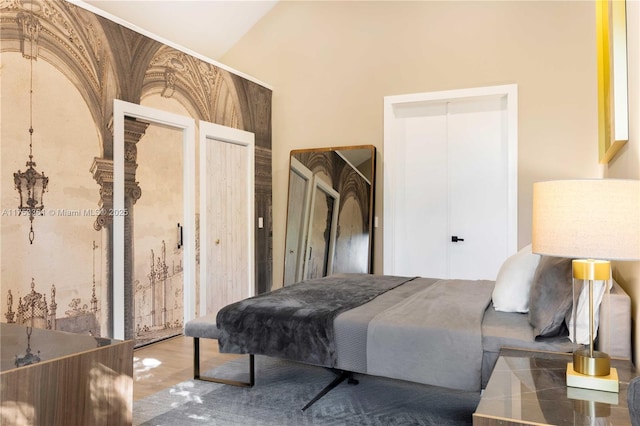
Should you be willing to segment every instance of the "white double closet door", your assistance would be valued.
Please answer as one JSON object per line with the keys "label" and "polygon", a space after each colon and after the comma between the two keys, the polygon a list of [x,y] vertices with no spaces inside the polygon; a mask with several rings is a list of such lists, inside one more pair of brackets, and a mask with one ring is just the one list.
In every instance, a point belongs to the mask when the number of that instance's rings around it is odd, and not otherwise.
{"label": "white double closet door", "polygon": [[472,89],[426,94],[417,98],[410,96],[390,97],[385,99],[385,134],[384,157],[385,176],[384,213],[384,274],[440,278],[483,279],[494,280],[502,263],[517,248],[517,140],[515,104],[515,86],[498,86],[493,88]]}

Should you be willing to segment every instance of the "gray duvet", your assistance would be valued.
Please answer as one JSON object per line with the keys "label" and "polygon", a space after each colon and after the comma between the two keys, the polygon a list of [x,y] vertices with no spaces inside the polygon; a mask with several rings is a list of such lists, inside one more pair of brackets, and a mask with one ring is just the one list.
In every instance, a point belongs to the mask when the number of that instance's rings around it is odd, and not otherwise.
{"label": "gray duvet", "polygon": [[491,300],[494,281],[440,280],[428,285],[405,300],[381,312],[370,321],[367,334],[367,373],[377,375],[439,386],[472,391],[480,391],[483,350],[481,325],[484,313]]}
{"label": "gray duvet", "polygon": [[[310,292],[303,291],[305,286],[284,288],[298,288],[303,301],[295,301],[298,296],[286,291],[283,304],[268,296],[259,303],[265,310],[259,316],[244,301],[233,304],[231,325],[217,323],[223,336],[220,342],[221,352],[249,353],[279,357],[361,373],[376,375],[453,388],[479,390],[481,381],[484,386],[492,370],[501,347],[506,346],[529,349],[571,351],[566,342],[536,342],[527,314],[496,312],[490,302],[494,282],[487,281],[439,280],[431,278],[410,278],[354,274],[307,281]],[[614,282],[610,303],[601,310],[600,323],[601,338],[606,340],[609,355],[625,358],[630,357],[630,297]],[[321,294],[327,298],[319,304],[322,320],[309,327],[309,316],[314,316],[308,308],[318,305]],[[379,289],[362,293],[359,285],[370,281]],[[249,331],[241,340],[239,331]],[[328,281],[334,281],[334,285],[324,286]]]}

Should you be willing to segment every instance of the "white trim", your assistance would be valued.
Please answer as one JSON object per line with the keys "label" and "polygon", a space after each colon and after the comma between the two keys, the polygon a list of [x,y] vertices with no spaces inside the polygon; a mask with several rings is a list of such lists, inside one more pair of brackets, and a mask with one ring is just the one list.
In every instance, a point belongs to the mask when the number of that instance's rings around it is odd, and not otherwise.
{"label": "white trim", "polygon": [[[114,98],[114,110],[113,114],[114,126],[113,156],[114,168],[113,207],[115,212],[124,212],[125,207],[124,198],[124,186],[125,182],[124,171],[124,122],[125,116],[136,118],[153,123],[165,125],[183,130],[184,170],[183,186],[184,190],[184,226],[183,230],[184,246],[184,268],[183,273],[184,281],[184,322],[195,319],[195,181],[195,119],[119,100]],[[113,221],[113,339],[125,339],[124,313],[124,215],[114,214]]]}
{"label": "white trim", "polygon": [[447,100],[451,100],[470,99],[486,97],[499,97],[506,96],[510,97],[517,94],[517,84],[508,84],[506,85],[490,86],[473,88],[457,89],[448,90],[433,92],[427,92],[408,94],[403,95],[385,96],[384,99],[385,105],[390,104],[392,105],[416,102],[427,103],[431,102],[438,103]]}
{"label": "white trim", "polygon": [[384,220],[386,225],[383,230],[384,247],[383,252],[383,274],[394,274],[394,264],[395,244],[393,236],[395,231],[393,218],[395,218],[394,203],[389,201],[394,196],[396,168],[399,163],[393,159],[402,149],[393,143],[393,136],[396,132],[397,121],[394,112],[396,107],[416,103],[416,106],[434,103],[441,103],[448,100],[474,99],[492,97],[506,97],[507,127],[507,170],[508,178],[507,187],[508,195],[507,249],[509,253],[515,253],[517,249],[517,230],[518,158],[518,101],[517,84],[503,85],[429,92],[390,96],[384,97],[383,113],[384,117],[384,142],[383,146],[384,166],[383,180],[384,184]]}
{"label": "white trim", "polygon": [[163,38],[155,34],[141,28],[125,20],[96,7],[81,0],[65,0],[89,11],[112,21],[145,36],[178,50],[239,76],[262,86],[273,91],[273,87],[253,77],[191,50],[176,43]]}
{"label": "white trim", "polygon": [[209,139],[240,145],[246,147],[247,175],[248,188],[246,201],[248,208],[247,232],[248,238],[247,243],[248,251],[247,267],[248,275],[248,296],[256,295],[255,276],[255,239],[254,235],[255,203],[255,135],[249,132],[204,121],[199,121],[200,171],[200,267],[200,315],[205,315],[207,311],[206,285],[207,281],[206,264],[208,253],[208,239],[204,234],[207,221],[207,195],[209,191],[207,187],[207,173],[209,165],[203,148]]}

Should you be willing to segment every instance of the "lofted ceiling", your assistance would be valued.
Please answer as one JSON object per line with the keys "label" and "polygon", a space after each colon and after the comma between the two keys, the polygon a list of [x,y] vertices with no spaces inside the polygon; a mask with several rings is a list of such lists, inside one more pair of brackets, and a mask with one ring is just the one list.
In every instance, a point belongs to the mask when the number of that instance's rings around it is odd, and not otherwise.
{"label": "lofted ceiling", "polygon": [[211,59],[217,60],[226,52],[257,22],[276,4],[277,0],[252,1],[248,0],[84,0],[83,2],[125,21],[137,27]]}

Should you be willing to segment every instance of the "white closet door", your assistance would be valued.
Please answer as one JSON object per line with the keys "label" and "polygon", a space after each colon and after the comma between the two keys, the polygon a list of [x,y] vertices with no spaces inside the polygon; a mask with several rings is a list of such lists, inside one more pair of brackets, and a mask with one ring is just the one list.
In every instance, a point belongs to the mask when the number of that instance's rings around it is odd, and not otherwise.
{"label": "white closet door", "polygon": [[[186,322],[195,317],[195,247],[195,176],[193,172],[195,165],[195,121],[191,118],[115,99],[113,116],[114,120],[114,163],[113,206],[115,212],[125,212],[125,117],[135,118],[146,123],[156,124],[169,128],[177,129],[182,135],[182,153],[180,162],[182,166],[183,220],[182,270],[183,288],[183,318],[174,317],[171,319]],[[134,338],[135,327],[128,327],[125,315],[134,300],[125,300],[125,285],[133,286],[133,282],[125,282],[125,268],[133,268],[133,257],[126,257],[125,241],[135,248],[133,240],[126,240],[133,235],[125,233],[125,215],[120,214],[113,217],[113,301],[112,320],[113,338],[122,340]],[[170,236],[166,238],[171,247],[175,242],[176,216],[157,218],[157,207],[155,212],[156,220],[147,220],[148,224],[140,223],[137,238],[146,234],[155,238],[158,224],[167,221],[171,224]],[[159,254],[163,251],[163,243],[160,239],[155,252]],[[167,316],[163,314],[155,318],[156,322],[166,321]],[[126,226],[134,227],[130,217]],[[164,303],[171,302],[168,298],[162,297]],[[158,305],[156,309],[166,309]],[[173,160],[180,159],[180,155]],[[151,140],[144,143],[153,143]]]}
{"label": "white closet door", "polygon": [[[404,135],[398,135],[403,142],[397,166],[398,182],[394,189],[399,218],[396,222],[394,239],[397,252],[395,268],[403,275],[412,276],[447,277],[447,252],[443,247],[443,242],[447,242],[448,230],[446,225],[448,220],[447,197],[447,162],[442,160],[447,159],[447,129],[446,108],[444,104],[430,106],[423,115],[406,117],[403,124]],[[429,265],[428,276],[424,266],[427,261]]]}
{"label": "white closet door", "polygon": [[446,278],[475,279],[495,279],[501,263],[517,248],[517,126],[515,85],[401,96],[385,98],[384,201],[384,274]]}
{"label": "white closet door", "polygon": [[200,289],[201,315],[218,312],[222,307],[255,294],[254,263],[254,137],[252,133],[200,121],[200,238],[201,268]]}
{"label": "white closet door", "polygon": [[507,141],[505,135],[504,119],[506,115],[504,98],[482,98],[448,103],[447,128],[448,165],[449,235],[465,239],[456,243],[448,240],[448,270],[446,276],[467,279],[495,279],[503,260],[508,256],[506,227],[507,219]]}

